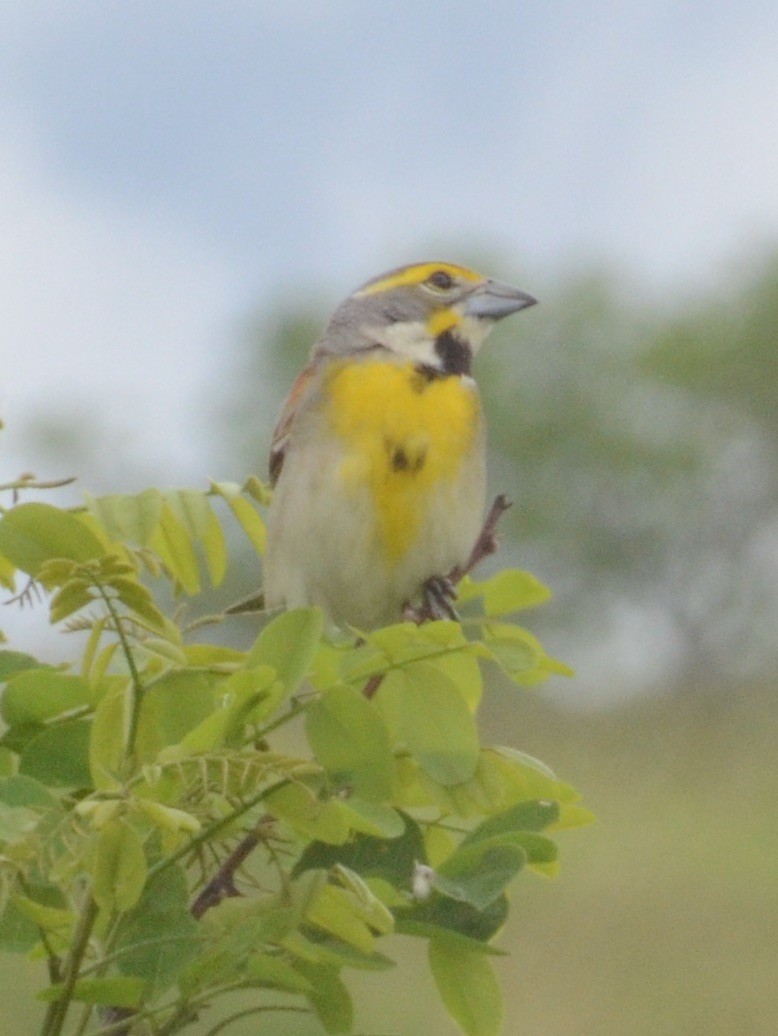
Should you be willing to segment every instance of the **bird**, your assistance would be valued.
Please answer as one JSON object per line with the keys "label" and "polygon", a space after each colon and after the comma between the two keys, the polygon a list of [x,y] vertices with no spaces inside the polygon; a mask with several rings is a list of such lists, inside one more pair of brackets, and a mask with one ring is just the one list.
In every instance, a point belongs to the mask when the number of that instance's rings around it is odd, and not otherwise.
{"label": "bird", "polygon": [[319,606],[332,626],[367,631],[401,621],[420,600],[444,605],[440,617],[448,615],[446,575],[468,559],[484,518],[486,473],[485,419],[472,369],[473,359],[497,321],[537,303],[533,296],[460,265],[439,260],[406,264],[368,280],[337,306],[283,404],[270,449],[269,470],[273,493],[268,512],[263,594],[266,609]]}

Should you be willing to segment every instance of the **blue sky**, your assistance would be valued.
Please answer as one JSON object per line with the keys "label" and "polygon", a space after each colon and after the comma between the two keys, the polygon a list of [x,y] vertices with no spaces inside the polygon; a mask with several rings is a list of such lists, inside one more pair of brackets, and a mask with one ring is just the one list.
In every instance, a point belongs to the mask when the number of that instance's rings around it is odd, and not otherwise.
{"label": "blue sky", "polygon": [[420,0],[374,3],[363,0],[80,0],[76,3],[5,0],[0,12],[0,411],[6,422],[3,469],[27,465],[23,432],[34,411],[93,413],[109,422],[118,458],[153,453],[156,477],[177,484],[214,475],[199,417],[205,397],[218,403],[219,370],[242,318],[256,306],[311,294],[336,300],[369,275],[448,243],[447,257],[467,262],[471,251],[501,257],[501,272],[531,290],[526,271],[546,274],[583,256],[603,259],[652,291],[680,291],[720,275],[754,240],[773,241],[778,233],[778,6],[771,0],[736,5],[722,0],[601,0],[422,4]]}

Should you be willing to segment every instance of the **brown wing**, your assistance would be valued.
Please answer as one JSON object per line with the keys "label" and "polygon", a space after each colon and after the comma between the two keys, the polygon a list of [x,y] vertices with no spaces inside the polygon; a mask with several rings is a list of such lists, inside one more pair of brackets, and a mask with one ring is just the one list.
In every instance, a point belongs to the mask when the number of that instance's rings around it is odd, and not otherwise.
{"label": "brown wing", "polygon": [[285,401],[273,434],[269,457],[269,470],[271,486],[275,485],[281,472],[287,447],[293,434],[294,425],[298,410],[312,384],[318,365],[315,360],[306,365],[296,379]]}

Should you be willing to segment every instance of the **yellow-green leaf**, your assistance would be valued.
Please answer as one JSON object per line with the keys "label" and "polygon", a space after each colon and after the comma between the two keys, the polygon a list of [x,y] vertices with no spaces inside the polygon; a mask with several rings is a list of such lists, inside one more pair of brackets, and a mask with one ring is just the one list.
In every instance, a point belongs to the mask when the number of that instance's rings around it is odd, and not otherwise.
{"label": "yellow-green leaf", "polygon": [[13,593],[15,589],[15,577],[16,567],[12,562],[2,555],[0,555],[0,584]]}
{"label": "yellow-green leaf", "polygon": [[551,598],[551,591],[529,572],[516,569],[505,569],[482,581],[463,580],[458,589],[458,600],[462,603],[479,596],[483,598],[484,610],[488,616],[500,616],[537,606]]}
{"label": "yellow-green leaf", "polygon": [[91,727],[89,743],[89,764],[91,776],[96,790],[115,791],[121,786],[118,777],[123,764],[127,732],[126,731],[127,698],[131,690],[131,685],[128,679],[117,685],[102,696],[97,706]]}
{"label": "yellow-green leaf", "polygon": [[44,563],[50,559],[63,558],[79,562],[94,560],[104,553],[103,546],[94,534],[75,516],[68,512],[40,502],[31,502],[18,505],[5,513],[0,521],[0,552],[18,568],[32,576],[36,576]]}
{"label": "yellow-green leaf", "polygon": [[502,1025],[503,1005],[500,986],[488,957],[482,953],[469,951],[462,946],[456,946],[442,939],[433,938],[429,945],[429,961],[434,980],[446,1009],[467,1036],[497,1036]]}
{"label": "yellow-green leaf", "polygon": [[99,834],[95,855],[93,878],[93,896],[99,907],[109,913],[115,911],[123,912],[129,909],[140,899],[147,876],[147,863],[140,834],[131,826],[119,818],[103,826]]}
{"label": "yellow-green leaf", "polygon": [[192,543],[185,528],[177,518],[169,506],[165,505],[162,510],[159,523],[148,543],[157,553],[170,574],[186,593],[193,595],[200,591],[200,579],[197,561]]}
{"label": "yellow-green leaf", "polygon": [[49,668],[26,669],[10,679],[1,700],[0,714],[8,726],[20,726],[26,724],[41,723],[89,704],[91,700],[91,693],[88,686],[80,677],[62,673]]}
{"label": "yellow-green leaf", "polygon": [[163,830],[193,834],[199,832],[201,825],[198,819],[190,813],[173,807],[167,806],[152,799],[138,798],[136,802],[138,809],[147,815],[153,824]]}
{"label": "yellow-green leaf", "polygon": [[104,529],[111,540],[120,541],[126,540],[144,546],[148,544],[153,533],[159,523],[163,505],[162,494],[156,489],[149,489],[134,495],[107,495],[95,498],[86,493],[87,506],[90,512]]}
{"label": "yellow-green leaf", "polygon": [[149,590],[142,584],[136,580],[125,576],[116,576],[111,581],[111,585],[116,592],[121,602],[131,611],[155,629],[162,630],[165,626],[165,618],[157,607]]}
{"label": "yellow-green leaf", "polygon": [[295,993],[309,993],[313,988],[310,982],[291,965],[281,959],[264,954],[254,953],[247,959],[245,966],[245,972],[250,983]]}
{"label": "yellow-green leaf", "polygon": [[373,953],[375,946],[375,938],[368,924],[365,920],[356,898],[345,889],[326,884],[321,889],[318,895],[306,912],[306,919],[312,924],[332,934],[367,954]]}
{"label": "yellow-green leaf", "polygon": [[72,911],[45,905],[23,895],[14,895],[12,899],[16,906],[35,924],[44,931],[61,934],[70,931],[74,926],[77,920],[77,915]]}
{"label": "yellow-green leaf", "polygon": [[220,585],[226,572],[228,559],[225,537],[221,525],[215,513],[209,507],[209,517],[201,538],[209,575],[212,585],[216,586]]}
{"label": "yellow-green leaf", "polygon": [[53,625],[62,621],[82,608],[94,603],[95,598],[91,585],[88,580],[79,577],[68,580],[53,596],[50,603],[50,620]]}
{"label": "yellow-green leaf", "polygon": [[352,788],[355,794],[368,801],[382,802],[391,797],[394,780],[394,761],[389,734],[383,719],[375,706],[356,690],[346,685],[332,689],[311,705],[306,715],[306,730],[309,741],[317,759],[329,773],[334,784]]}
{"label": "yellow-green leaf", "polygon": [[164,494],[165,502],[177,519],[185,529],[189,538],[193,541],[200,540],[207,529],[210,511],[207,499],[202,491],[185,490],[170,491]]}
{"label": "yellow-green leaf", "polygon": [[321,801],[307,786],[290,783],[279,788],[268,795],[265,801],[269,812],[283,820],[307,838],[314,839],[332,844],[342,844],[349,838],[349,823],[335,801]]}
{"label": "yellow-green leaf", "polygon": [[294,693],[311,670],[323,628],[323,615],[318,608],[299,608],[280,614],[264,628],[248,653],[245,663],[249,669],[263,664],[274,669],[287,695]]}
{"label": "yellow-green leaf", "polygon": [[397,742],[405,745],[429,776],[442,785],[455,785],[470,779],[475,772],[479,754],[478,731],[473,717],[463,697],[449,678],[431,663],[421,662],[388,673],[378,690],[375,700]]}
{"label": "yellow-green leaf", "polygon": [[264,555],[266,544],[266,528],[264,522],[249,500],[240,495],[240,487],[230,483],[212,483],[212,490],[225,499],[255,549],[260,555]]}

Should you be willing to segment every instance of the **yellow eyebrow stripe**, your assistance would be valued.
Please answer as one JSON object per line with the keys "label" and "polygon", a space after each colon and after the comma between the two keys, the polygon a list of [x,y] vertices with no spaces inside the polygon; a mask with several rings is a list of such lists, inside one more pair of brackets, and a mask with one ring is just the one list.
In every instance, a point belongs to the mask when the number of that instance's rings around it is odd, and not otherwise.
{"label": "yellow eyebrow stripe", "polygon": [[478,282],[483,279],[481,275],[467,268],[453,264],[441,262],[428,262],[405,267],[377,281],[370,283],[357,294],[362,295],[368,295],[386,291],[398,287],[415,285],[423,282],[433,273],[438,270],[443,270],[455,278],[463,279],[473,282]]}

